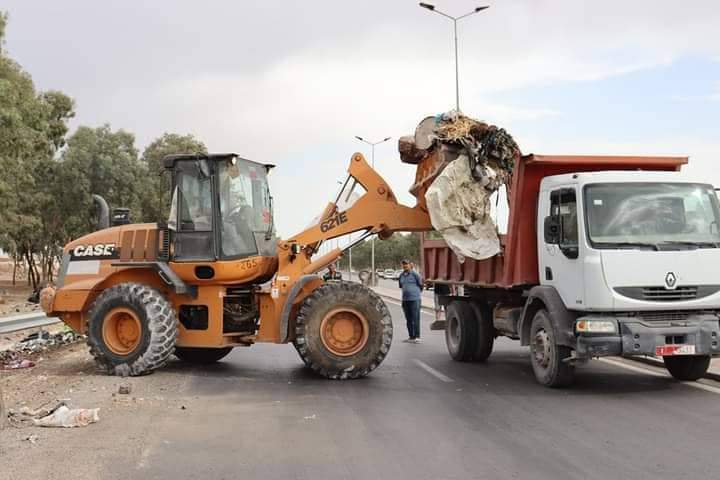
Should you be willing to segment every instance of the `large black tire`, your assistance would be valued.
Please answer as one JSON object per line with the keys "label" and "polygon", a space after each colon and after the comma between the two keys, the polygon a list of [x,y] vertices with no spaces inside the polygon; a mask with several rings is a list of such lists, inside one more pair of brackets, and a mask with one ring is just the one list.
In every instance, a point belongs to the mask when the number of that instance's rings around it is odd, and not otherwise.
{"label": "large black tire", "polygon": [[665,366],[668,371],[675,379],[683,381],[695,381],[703,377],[709,368],[711,356],[665,356],[663,359]]}
{"label": "large black tire", "polygon": [[[173,353],[178,333],[176,312],[168,301],[159,291],[146,285],[135,283],[123,283],[107,289],[96,298],[90,309],[88,331],[88,343],[90,350],[100,368],[108,374],[122,376],[137,376],[147,374],[165,365]],[[116,309],[124,309],[133,313],[140,324],[139,342],[131,351],[119,353],[109,347],[103,336],[103,325]]]}
{"label": "large black tire", "polygon": [[547,311],[541,308],[535,315],[531,323],[530,340],[530,353],[532,366],[538,383],[550,387],[562,387],[571,385],[574,380],[575,369],[573,364],[566,361],[572,356],[572,351],[569,347],[558,345],[556,341],[557,336]]}
{"label": "large black tire", "polygon": [[489,305],[485,303],[471,302],[470,304],[475,314],[477,334],[477,340],[475,350],[473,356],[473,361],[482,362],[486,361],[492,352],[495,336],[495,331],[493,323],[493,314]]}
{"label": "large black tire", "polygon": [[446,313],[446,326],[445,333],[446,345],[451,358],[456,361],[467,362],[474,360],[478,344],[477,321],[475,317],[475,312],[468,301],[453,301],[447,306]]}
{"label": "large black tire", "polygon": [[226,356],[232,351],[233,347],[215,348],[185,347],[176,347],[174,353],[180,360],[190,363],[199,364],[212,364],[217,362]]}
{"label": "large black tire", "polygon": [[[324,284],[311,293],[300,306],[296,320],[294,345],[304,363],[315,372],[329,379],[353,379],[363,377],[379,366],[389,351],[392,342],[393,328],[391,316],[384,302],[375,292],[358,283],[342,282]],[[321,326],[325,320],[326,329],[330,328],[328,324],[343,316],[351,319],[353,336],[348,341],[349,350],[334,350],[327,344],[330,333],[321,335]],[[360,340],[356,340],[355,331],[357,330]]]}

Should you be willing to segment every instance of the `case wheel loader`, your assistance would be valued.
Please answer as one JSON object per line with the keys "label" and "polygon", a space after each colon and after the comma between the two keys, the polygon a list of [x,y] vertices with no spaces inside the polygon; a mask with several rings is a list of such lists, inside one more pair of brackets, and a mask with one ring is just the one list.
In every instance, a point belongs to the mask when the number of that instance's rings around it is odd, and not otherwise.
{"label": "case wheel loader", "polygon": [[[130,224],[126,211],[119,225],[111,226],[107,204],[99,198],[99,230],[65,245],[57,283],[41,291],[41,304],[48,315],[57,316],[76,331],[86,333],[91,353],[104,371],[117,375],[144,375],[165,365],[174,353],[181,360],[196,363],[210,363],[220,360],[234,348],[260,342],[293,343],[305,365],[321,375],[335,380],[365,376],[383,362],[392,342],[392,321],[384,301],[369,288],[352,282],[325,282],[315,273],[341,257],[339,248],[317,257],[321,242],[354,232],[364,232],[358,242],[375,233],[385,239],[397,231],[420,231],[432,229],[428,214],[422,207],[401,206],[388,185],[357,152],[352,156],[345,185],[312,227],[286,240],[276,239],[267,176],[272,166],[249,161],[234,154],[178,155],[166,157],[163,164],[172,177],[172,200],[169,220],[151,224]],[[338,205],[352,204],[341,211]]]}

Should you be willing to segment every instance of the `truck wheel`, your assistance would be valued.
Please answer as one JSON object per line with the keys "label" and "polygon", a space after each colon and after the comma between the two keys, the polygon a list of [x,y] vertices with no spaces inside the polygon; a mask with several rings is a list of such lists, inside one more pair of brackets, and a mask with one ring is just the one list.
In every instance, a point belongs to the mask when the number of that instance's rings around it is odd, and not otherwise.
{"label": "truck wheel", "polygon": [[530,336],[530,353],[532,366],[537,380],[540,384],[550,387],[561,387],[570,385],[574,379],[575,366],[563,360],[570,358],[572,352],[570,348],[556,344],[556,336],[547,311],[541,308],[535,315],[532,321]]}
{"label": "truck wheel", "polygon": [[477,336],[477,342],[473,357],[474,361],[482,362],[486,361],[492,352],[495,336],[495,332],[492,315],[492,311],[487,303],[470,302],[471,307],[474,312],[476,320]]}
{"label": "truck wheel", "polygon": [[384,302],[375,292],[360,284],[347,282],[324,284],[311,293],[302,303],[297,314],[294,345],[304,363],[314,371],[325,377],[333,379],[353,379],[365,376],[377,367],[383,361],[391,346],[393,329],[391,316]]}
{"label": "truck wheel", "polygon": [[175,356],[181,360],[189,363],[198,364],[212,364],[217,362],[226,356],[232,351],[233,347],[215,348],[185,347],[176,347],[174,351]]}
{"label": "truck wheel", "polygon": [[703,377],[709,368],[711,356],[664,356],[663,359],[665,366],[668,371],[675,379],[683,381],[695,381]]}
{"label": "truck wheel", "polygon": [[464,362],[473,361],[476,352],[478,342],[477,323],[475,316],[475,312],[468,302],[464,301],[453,301],[447,306],[446,315],[446,321],[445,338],[448,351],[453,360]]}
{"label": "truck wheel", "polygon": [[173,352],[178,332],[175,312],[171,305],[160,292],[146,285],[135,283],[124,283],[107,289],[98,296],[90,308],[88,332],[88,343],[91,353],[102,370],[112,375],[125,376],[136,376],[150,373],[154,370],[165,365]]}

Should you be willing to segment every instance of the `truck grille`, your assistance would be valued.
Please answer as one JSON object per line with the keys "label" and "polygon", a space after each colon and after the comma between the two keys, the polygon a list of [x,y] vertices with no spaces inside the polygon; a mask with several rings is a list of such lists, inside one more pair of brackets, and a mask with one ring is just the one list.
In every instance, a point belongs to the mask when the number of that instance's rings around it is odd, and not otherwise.
{"label": "truck grille", "polygon": [[661,286],[639,287],[616,287],[614,290],[619,294],[632,299],[639,300],[662,302],[685,301],[699,299],[717,293],[720,289],[720,285],[705,285],[703,286],[680,286],[675,289],[671,290]]}
{"label": "truck grille", "polygon": [[718,312],[710,310],[680,310],[676,311],[648,311],[627,313],[626,321],[634,318],[642,322],[657,323],[688,322],[691,317],[695,317],[709,315],[718,316]]}

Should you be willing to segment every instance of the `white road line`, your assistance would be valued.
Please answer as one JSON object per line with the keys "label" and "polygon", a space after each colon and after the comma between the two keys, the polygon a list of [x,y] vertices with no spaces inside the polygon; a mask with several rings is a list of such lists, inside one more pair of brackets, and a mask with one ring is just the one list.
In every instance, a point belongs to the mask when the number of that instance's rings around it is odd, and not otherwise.
{"label": "white road line", "polygon": [[[600,358],[599,361],[619,367],[628,370],[660,377],[670,377],[670,375],[652,370],[647,368],[640,367],[626,364],[626,363],[614,360],[604,358]],[[717,394],[720,394],[720,388],[702,383],[698,382],[683,381],[682,384],[693,388]]]}
{"label": "white road line", "polygon": [[454,382],[454,380],[447,376],[434,369],[425,363],[418,359],[414,359],[414,362],[420,367],[443,382],[450,383]]}

